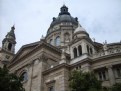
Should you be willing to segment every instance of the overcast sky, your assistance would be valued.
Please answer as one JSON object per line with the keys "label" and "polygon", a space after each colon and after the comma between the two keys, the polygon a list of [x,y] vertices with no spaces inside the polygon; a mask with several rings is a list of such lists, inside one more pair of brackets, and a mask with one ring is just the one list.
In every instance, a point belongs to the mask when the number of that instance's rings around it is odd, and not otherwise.
{"label": "overcast sky", "polygon": [[106,39],[108,43],[117,42],[119,42],[121,39],[121,0],[0,0],[0,46],[2,46],[2,43],[1,43],[6,34],[10,31],[12,25],[13,26],[15,23],[15,31],[17,44],[16,45],[16,51],[23,45],[38,41],[39,41],[42,35],[46,35],[47,30],[49,27],[53,17],[57,17],[59,12],[60,12],[60,7],[65,3],[66,7],[67,5],[69,9],[69,11],[73,17],[78,17],[80,23],[86,30],[90,35],[91,38],[95,38],[95,41],[103,43]]}

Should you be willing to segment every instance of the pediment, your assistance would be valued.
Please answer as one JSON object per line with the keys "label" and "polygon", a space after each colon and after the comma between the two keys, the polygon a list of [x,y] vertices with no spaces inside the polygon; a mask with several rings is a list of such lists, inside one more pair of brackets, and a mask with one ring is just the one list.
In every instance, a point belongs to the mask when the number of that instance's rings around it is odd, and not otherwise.
{"label": "pediment", "polygon": [[30,47],[22,49],[20,53],[17,55],[20,55],[16,58],[18,59],[22,58],[22,57],[31,51],[34,47]]}
{"label": "pediment", "polygon": [[37,46],[39,45],[39,42],[34,42],[36,43],[26,44],[28,45],[23,45],[20,49],[16,54],[12,61],[17,60],[21,58],[27,54],[31,51]]}
{"label": "pediment", "polygon": [[42,48],[45,48],[47,50],[52,51],[56,53],[59,53],[60,55],[61,51],[61,50],[49,44],[44,41],[40,41],[39,43],[33,45],[31,44],[22,46],[21,48],[17,53],[13,59],[12,62],[14,62],[28,55],[30,56],[30,52],[32,54],[37,51],[38,51]]}

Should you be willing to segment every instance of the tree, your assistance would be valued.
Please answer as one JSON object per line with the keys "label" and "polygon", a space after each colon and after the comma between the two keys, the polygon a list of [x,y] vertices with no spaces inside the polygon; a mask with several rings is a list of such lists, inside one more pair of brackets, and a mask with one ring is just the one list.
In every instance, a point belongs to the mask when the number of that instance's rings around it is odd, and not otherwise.
{"label": "tree", "polygon": [[22,78],[15,75],[16,74],[10,73],[9,74],[9,69],[8,71],[7,67],[4,66],[3,68],[0,68],[0,90],[3,91],[25,91],[21,82],[22,80]]}
{"label": "tree", "polygon": [[81,71],[73,71],[70,76],[69,81],[69,85],[71,89],[71,91],[100,91],[102,89],[101,82],[97,80],[97,79],[94,74],[90,72],[86,72],[82,73]]}
{"label": "tree", "polygon": [[115,84],[111,87],[111,91],[121,91],[121,83],[117,83]]}

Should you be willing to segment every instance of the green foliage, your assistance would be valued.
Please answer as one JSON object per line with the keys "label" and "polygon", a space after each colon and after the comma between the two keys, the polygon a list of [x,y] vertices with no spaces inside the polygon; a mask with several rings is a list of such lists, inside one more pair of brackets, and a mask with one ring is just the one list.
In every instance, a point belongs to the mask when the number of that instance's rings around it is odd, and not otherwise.
{"label": "green foliage", "polygon": [[69,81],[69,85],[71,89],[71,91],[100,91],[102,89],[101,84],[101,82],[97,80],[97,79],[93,73],[87,72],[83,73],[80,71],[73,71],[71,74]]}
{"label": "green foliage", "polygon": [[12,73],[9,73],[8,69],[5,67],[1,68],[0,69],[0,91],[25,91],[23,87],[21,82],[22,80],[23,79],[19,77]]}
{"label": "green foliage", "polygon": [[111,91],[121,91],[121,83],[117,83],[113,85],[111,89]]}
{"label": "green foliage", "polygon": [[110,87],[102,87],[102,91],[110,91]]}

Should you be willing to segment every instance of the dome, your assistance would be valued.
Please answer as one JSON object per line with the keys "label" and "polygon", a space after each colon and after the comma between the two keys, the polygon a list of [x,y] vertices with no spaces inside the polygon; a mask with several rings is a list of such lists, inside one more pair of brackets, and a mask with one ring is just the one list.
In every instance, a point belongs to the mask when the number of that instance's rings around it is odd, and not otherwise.
{"label": "dome", "polygon": [[82,38],[80,37],[89,37],[89,35],[83,27],[78,23],[78,27],[75,29],[74,34],[73,33],[74,38],[78,37]]}
{"label": "dome", "polygon": [[53,20],[50,26],[50,27],[54,27],[53,26],[62,22],[70,22],[77,25],[78,23],[78,18],[77,17],[75,18],[72,17],[68,11],[68,7],[67,7],[64,5],[63,5],[60,10],[60,12],[57,18],[53,17]]}
{"label": "dome", "polygon": [[78,22],[78,26],[75,30],[74,33],[83,31],[86,32],[86,31]]}

